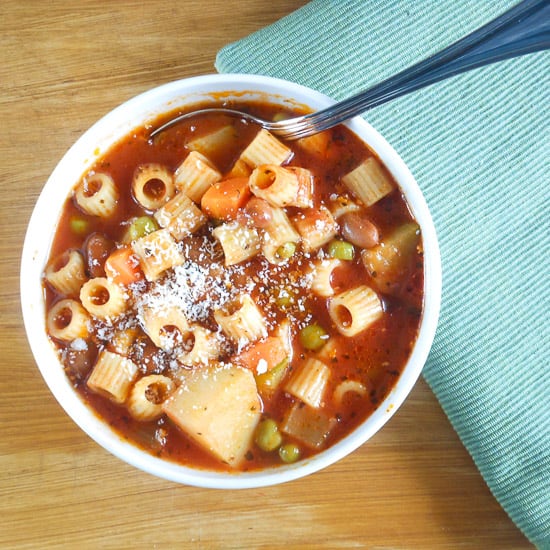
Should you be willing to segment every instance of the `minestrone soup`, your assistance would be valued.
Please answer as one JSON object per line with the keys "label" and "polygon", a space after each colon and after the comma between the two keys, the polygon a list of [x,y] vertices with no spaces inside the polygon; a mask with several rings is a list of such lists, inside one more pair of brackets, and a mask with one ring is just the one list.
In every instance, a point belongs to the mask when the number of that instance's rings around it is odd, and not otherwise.
{"label": "minestrone soup", "polygon": [[[344,126],[289,143],[241,119],[211,113],[178,124],[150,140],[150,127],[140,127],[110,149],[85,173],[65,202],[44,274],[48,334],[57,350],[67,375],[82,399],[122,437],[158,457],[197,468],[221,471],[251,471],[302,460],[320,452],[349,434],[379,406],[399,378],[417,337],[423,306],[423,268],[422,237],[397,184],[373,151]],[[297,114],[277,105],[235,102],[228,105],[272,120]]]}

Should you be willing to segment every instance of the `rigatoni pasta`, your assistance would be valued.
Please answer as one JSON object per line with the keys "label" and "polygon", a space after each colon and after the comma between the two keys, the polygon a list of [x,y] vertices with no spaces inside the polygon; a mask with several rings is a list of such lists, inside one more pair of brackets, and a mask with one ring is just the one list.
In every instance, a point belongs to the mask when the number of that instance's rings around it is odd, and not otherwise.
{"label": "rigatoni pasta", "polygon": [[[147,128],[138,129],[98,160],[77,183],[65,205],[43,278],[46,301],[46,329],[75,390],[118,434],[164,459],[210,470],[255,470],[309,457],[344,438],[382,403],[403,368],[417,334],[422,308],[423,269],[421,233],[391,175],[369,148],[343,127],[297,142],[285,142],[240,120],[213,114],[182,123],[151,140]],[[252,104],[243,106],[260,116],[279,119],[293,114],[280,106]]]}

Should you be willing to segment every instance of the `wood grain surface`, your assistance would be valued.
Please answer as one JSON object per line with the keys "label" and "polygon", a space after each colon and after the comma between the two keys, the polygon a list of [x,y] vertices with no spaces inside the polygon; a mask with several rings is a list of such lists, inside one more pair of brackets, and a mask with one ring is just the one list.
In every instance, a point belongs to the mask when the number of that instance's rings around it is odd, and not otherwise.
{"label": "wood grain surface", "polygon": [[222,492],[177,485],[138,471],[108,454],[75,426],[50,394],[31,356],[22,324],[19,302],[19,263],[25,229],[35,201],[47,177],[69,146],[96,120],[127,99],[154,86],[183,77],[214,72],[215,53],[223,46],[281,18],[306,2],[297,0],[77,1],[2,0],[0,24],[0,224],[1,308],[0,323],[0,415],[2,430],[0,441],[0,548],[164,548],[241,548],[246,549],[289,548],[518,549],[531,547],[493,497],[424,381],[419,381],[410,398],[379,435],[344,460],[305,479],[266,489]]}

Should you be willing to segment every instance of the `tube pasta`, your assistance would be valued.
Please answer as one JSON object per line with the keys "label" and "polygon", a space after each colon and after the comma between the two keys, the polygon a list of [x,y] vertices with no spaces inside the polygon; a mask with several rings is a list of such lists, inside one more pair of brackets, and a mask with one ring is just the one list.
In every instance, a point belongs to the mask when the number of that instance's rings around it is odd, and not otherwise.
{"label": "tube pasta", "polygon": [[184,348],[190,345],[190,349],[186,350],[178,356],[178,361],[184,365],[189,366],[206,365],[212,360],[218,358],[221,352],[220,342],[212,332],[199,325],[192,325],[187,335],[187,340],[184,344]]}
{"label": "tube pasta", "polygon": [[136,200],[145,208],[149,210],[157,210],[175,195],[174,175],[164,166],[156,163],[149,163],[139,166],[135,171],[132,183],[132,191]]}
{"label": "tube pasta", "polygon": [[345,380],[339,384],[334,391],[333,395],[334,399],[337,403],[342,403],[345,394],[351,392],[355,393],[360,396],[365,396],[367,392],[367,388],[361,382],[354,380],[349,379]]}
{"label": "tube pasta", "polygon": [[174,306],[168,308],[159,310],[150,308],[145,308],[142,313],[142,325],[144,330],[156,346],[165,350],[169,350],[183,343],[189,330],[189,324],[182,310]]}
{"label": "tube pasta", "polygon": [[332,239],[338,232],[338,227],[336,222],[327,208],[321,207],[319,210],[315,209],[310,209],[297,214],[292,220],[302,239],[302,244],[305,251],[310,252],[318,249]]}
{"label": "tube pasta", "polygon": [[334,270],[343,263],[338,259],[331,258],[318,261],[315,264],[313,272],[313,277],[311,283],[311,288],[314,293],[320,296],[325,297],[334,296],[334,290],[332,286],[331,279]]}
{"label": "tube pasta", "polygon": [[235,302],[228,313],[222,310],[215,310],[214,315],[215,319],[225,334],[242,346],[260,338],[267,336],[267,329],[265,320],[262,313],[252,299],[249,294],[242,294]]}
{"label": "tube pasta", "polygon": [[256,229],[241,225],[236,222],[231,222],[220,225],[212,231],[212,235],[219,241],[224,251],[225,265],[228,266],[242,262],[257,254],[261,248],[260,238]]}
{"label": "tube pasta", "polygon": [[132,248],[139,258],[141,267],[148,281],[153,281],[159,278],[162,273],[168,269],[183,264],[184,259],[179,251],[176,243],[167,229],[160,229],[138,239],[132,243]]}
{"label": "tube pasta", "polygon": [[369,157],[362,163],[349,173],[343,176],[342,181],[367,207],[373,204],[388,194],[393,190],[393,184],[390,176],[386,173],[378,160],[374,157]]}
{"label": "tube pasta", "polygon": [[185,193],[180,192],[163,206],[155,212],[154,217],[162,228],[166,228],[176,240],[180,240],[196,231],[207,222],[207,218],[191,199]]}
{"label": "tube pasta", "polygon": [[94,316],[100,319],[106,319],[120,315],[126,308],[126,302],[127,298],[123,289],[118,285],[104,277],[98,277],[88,280],[82,287],[80,291],[80,299],[85,309]]}
{"label": "tube pasta", "polygon": [[321,361],[315,358],[308,358],[305,362],[294,371],[283,389],[312,407],[319,408],[322,404],[324,395],[330,376],[331,372],[328,366]]}
{"label": "tube pasta", "polygon": [[120,404],[125,403],[130,388],[138,373],[138,368],[129,358],[104,350],[100,354],[96,363],[88,379],[87,384],[90,389],[95,392],[104,395],[114,402]]}
{"label": "tube pasta", "polygon": [[175,181],[177,189],[183,192],[192,200],[196,203],[200,203],[202,196],[211,185],[221,180],[222,176],[206,156],[197,151],[191,151],[182,163],[177,169],[175,175]]}
{"label": "tube pasta", "polygon": [[155,420],[163,414],[162,407],[163,403],[175,389],[175,383],[169,377],[162,375],[149,375],[143,377],[135,383],[130,392],[127,399],[126,406],[131,415],[137,420],[142,421],[150,421]]}
{"label": "tube pasta", "polygon": [[256,196],[265,200],[272,205],[276,207],[283,207],[295,203],[298,194],[299,184],[298,176],[292,171],[277,165],[261,165],[254,169],[249,179],[249,186],[252,193]]}
{"label": "tube pasta", "polygon": [[283,209],[279,208],[272,208],[272,217],[270,222],[263,233],[262,246],[262,251],[267,260],[273,264],[280,264],[286,261],[286,258],[279,256],[278,253],[279,248],[287,243],[298,243],[300,240],[300,236],[291,223]]}
{"label": "tube pasta", "polygon": [[354,336],[367,328],[382,316],[383,312],[381,301],[375,291],[366,285],[362,285],[344,292],[331,299],[328,306],[329,314],[335,324],[338,331],[345,336],[349,337]]}
{"label": "tube pasta", "polygon": [[84,262],[82,255],[78,250],[69,250],[56,259],[48,265],[45,271],[45,280],[49,283],[59,292],[68,296],[78,294],[81,287],[87,279]]}
{"label": "tube pasta", "polygon": [[47,330],[50,335],[62,341],[69,342],[79,338],[86,338],[89,333],[89,322],[90,318],[86,310],[77,301],[70,299],[65,299],[56,303],[48,312],[46,320]]}
{"label": "tube pasta", "polygon": [[314,180],[313,175],[310,170],[299,167],[289,166],[288,169],[295,174],[298,180],[298,190],[295,199],[289,203],[289,206],[294,206],[300,208],[311,208],[313,205],[313,190]]}
{"label": "tube pasta", "polygon": [[92,172],[85,177],[75,190],[75,199],[79,207],[87,213],[91,215],[99,216],[104,218],[109,217],[113,214],[116,207],[119,195],[116,186],[112,177],[107,174],[99,172]]}
{"label": "tube pasta", "polygon": [[261,129],[249,145],[241,154],[240,158],[246,162],[250,166],[254,168],[264,164],[271,164],[280,165],[284,162],[289,159],[292,154],[291,150],[265,129]]}

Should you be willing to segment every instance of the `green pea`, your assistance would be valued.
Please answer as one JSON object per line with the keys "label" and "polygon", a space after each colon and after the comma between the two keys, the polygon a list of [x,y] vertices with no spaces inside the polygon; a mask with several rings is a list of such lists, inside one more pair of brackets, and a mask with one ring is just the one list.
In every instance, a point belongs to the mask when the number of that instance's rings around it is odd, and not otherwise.
{"label": "green pea", "polygon": [[295,303],[296,299],[293,293],[283,288],[279,293],[276,299],[276,303],[279,308],[285,309],[291,306]]}
{"label": "green pea", "polygon": [[266,452],[270,452],[278,448],[282,441],[282,437],[279,431],[277,424],[273,419],[268,418],[261,421],[258,426],[255,433],[255,441],[259,448]]}
{"label": "green pea", "polygon": [[328,334],[323,327],[316,323],[307,326],[302,329],[299,334],[300,341],[304,348],[309,350],[316,351],[323,347],[329,338]]}
{"label": "green pea", "polygon": [[295,254],[296,250],[296,243],[292,242],[286,242],[278,248],[276,252],[276,256],[282,259],[289,259]]}
{"label": "green pea", "polygon": [[293,463],[297,461],[300,457],[301,452],[299,447],[295,444],[291,443],[287,443],[279,447],[279,455],[282,461],[286,463]]}
{"label": "green pea", "polygon": [[157,230],[158,229],[158,225],[155,219],[151,217],[147,216],[142,216],[132,220],[131,224],[127,230],[127,234],[128,240],[133,241],[145,236]]}
{"label": "green pea", "polygon": [[328,246],[328,254],[333,258],[341,260],[353,260],[355,252],[353,244],[346,241],[335,239],[330,242]]}
{"label": "green pea", "polygon": [[89,228],[89,222],[86,220],[79,217],[71,217],[69,222],[71,231],[76,234],[82,235],[88,232]]}

